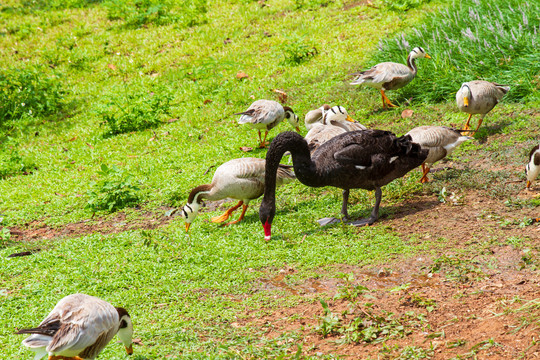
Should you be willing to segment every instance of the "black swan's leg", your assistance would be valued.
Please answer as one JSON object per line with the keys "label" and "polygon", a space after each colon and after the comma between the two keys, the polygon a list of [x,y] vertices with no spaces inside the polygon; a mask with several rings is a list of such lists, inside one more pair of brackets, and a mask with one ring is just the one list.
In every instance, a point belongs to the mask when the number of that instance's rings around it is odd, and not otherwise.
{"label": "black swan's leg", "polygon": [[348,203],[349,193],[349,189],[345,189],[344,191],[343,189],[343,199],[341,213],[343,216],[343,220],[346,221],[347,221],[349,216],[348,213]]}
{"label": "black swan's leg", "polygon": [[349,189],[345,189],[344,191],[343,189],[343,199],[341,213],[343,217],[342,220],[335,218],[331,217],[323,218],[316,221],[322,226],[324,226],[344,221],[344,222],[348,220],[348,210],[347,212],[349,193]]}
{"label": "black swan's leg", "polygon": [[358,220],[348,223],[351,225],[357,226],[361,226],[372,225],[378,218],[379,208],[382,197],[382,191],[380,187],[378,187],[375,191],[375,195],[376,201],[375,205],[373,209],[370,217],[368,218]]}

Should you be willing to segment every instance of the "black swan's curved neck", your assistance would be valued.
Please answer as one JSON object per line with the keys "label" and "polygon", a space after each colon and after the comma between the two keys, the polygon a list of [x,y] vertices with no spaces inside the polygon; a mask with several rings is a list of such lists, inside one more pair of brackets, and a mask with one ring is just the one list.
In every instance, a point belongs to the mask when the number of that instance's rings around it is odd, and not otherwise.
{"label": "black swan's curved neck", "polygon": [[270,228],[275,212],[275,203],[276,181],[278,166],[285,152],[289,151],[292,155],[293,165],[297,177],[302,183],[310,185],[309,174],[315,174],[315,164],[312,162],[307,142],[302,136],[294,132],[283,132],[274,138],[270,146],[266,156],[265,175],[265,188],[264,195],[259,212],[259,216],[265,230],[265,234],[268,241],[270,234]]}

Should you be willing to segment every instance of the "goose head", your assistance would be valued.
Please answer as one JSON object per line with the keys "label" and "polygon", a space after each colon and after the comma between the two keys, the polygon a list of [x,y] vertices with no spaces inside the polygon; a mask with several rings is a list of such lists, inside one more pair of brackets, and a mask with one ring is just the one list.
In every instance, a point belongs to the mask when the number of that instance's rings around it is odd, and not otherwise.
{"label": "goose head", "polygon": [[194,221],[198,214],[201,204],[197,203],[199,202],[194,201],[185,205],[182,210],[180,215],[185,221],[185,227],[187,233],[191,224]]}
{"label": "goose head", "polygon": [[346,121],[350,122],[354,122],[354,121],[350,116],[346,110],[346,109],[341,106],[338,105],[331,108],[323,115],[323,124],[328,124],[332,122],[332,121],[337,122],[344,122]]}
{"label": "goose head", "polygon": [[295,128],[297,132],[300,132],[299,123],[299,118],[290,107],[286,106],[283,107],[283,108],[285,112],[285,117],[287,120],[291,125],[291,126]]}
{"label": "goose head", "polygon": [[422,47],[415,47],[414,50],[413,48],[409,54],[410,57],[414,59],[419,58],[424,58],[431,59],[431,56],[428,55]]}
{"label": "goose head", "polygon": [[120,320],[119,323],[119,328],[117,333],[118,337],[124,346],[128,355],[133,354],[132,340],[133,334],[133,325],[130,316],[127,311],[123,308],[118,307],[116,309],[118,312]]}
{"label": "goose head", "polygon": [[326,112],[326,111],[330,110],[331,106],[327,104],[324,104],[323,106],[317,109],[309,111],[305,116],[304,122],[307,129],[310,130],[314,125],[318,123],[322,123],[322,120],[323,116]]}
{"label": "goose head", "polygon": [[531,187],[532,183],[540,174],[540,145],[538,145],[532,149],[529,156],[529,161],[525,167],[526,179],[527,177],[526,184],[526,188],[529,190]]}
{"label": "goose head", "polygon": [[467,83],[463,83],[461,87],[461,91],[463,98],[463,103],[466,108],[467,106],[468,108],[471,95],[471,91],[469,86]]}

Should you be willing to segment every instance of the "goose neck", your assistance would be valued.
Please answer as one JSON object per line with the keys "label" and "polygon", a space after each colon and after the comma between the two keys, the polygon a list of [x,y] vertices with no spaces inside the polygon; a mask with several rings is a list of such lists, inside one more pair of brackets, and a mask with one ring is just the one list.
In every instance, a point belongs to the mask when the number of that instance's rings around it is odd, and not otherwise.
{"label": "goose neck", "polygon": [[407,65],[411,71],[412,71],[415,75],[417,71],[416,60],[413,56],[409,54],[408,58],[407,59]]}

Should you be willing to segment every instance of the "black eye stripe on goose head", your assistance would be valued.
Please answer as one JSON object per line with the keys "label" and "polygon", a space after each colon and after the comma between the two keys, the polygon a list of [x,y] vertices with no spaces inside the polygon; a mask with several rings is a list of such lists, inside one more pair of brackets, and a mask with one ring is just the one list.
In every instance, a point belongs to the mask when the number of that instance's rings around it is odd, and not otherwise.
{"label": "black eye stripe on goose head", "polygon": [[418,47],[421,52],[424,53],[425,53],[424,49],[420,47]]}
{"label": "black eye stripe on goose head", "polygon": [[415,48],[411,50],[413,51],[411,52],[417,53],[416,48]]}
{"label": "black eye stripe on goose head", "polygon": [[[343,107],[339,106],[338,107],[338,111],[339,109],[340,113],[345,114],[345,109]],[[342,110],[343,108],[343,112]]]}
{"label": "black eye stripe on goose head", "polygon": [[330,110],[335,114],[336,114],[336,110],[335,112],[334,108],[333,106]]}

